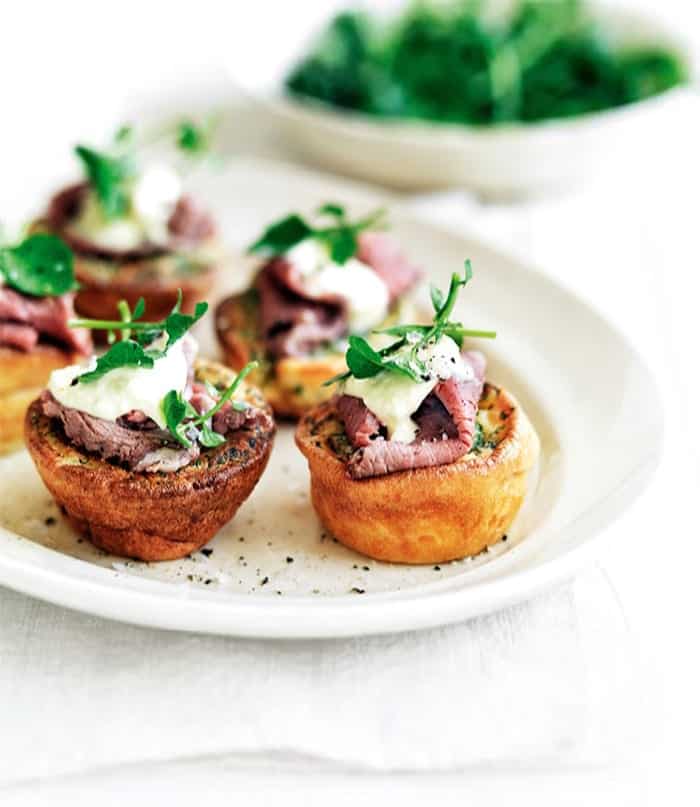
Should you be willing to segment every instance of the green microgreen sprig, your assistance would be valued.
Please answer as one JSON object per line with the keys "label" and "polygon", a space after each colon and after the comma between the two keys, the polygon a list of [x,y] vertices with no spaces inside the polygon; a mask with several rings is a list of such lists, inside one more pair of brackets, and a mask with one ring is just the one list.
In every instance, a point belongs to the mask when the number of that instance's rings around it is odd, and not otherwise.
{"label": "green microgreen sprig", "polygon": [[[259,366],[257,361],[248,363],[237,375],[233,381],[220,396],[214,406],[206,412],[199,414],[189,401],[184,400],[180,392],[172,390],[167,393],[162,404],[163,413],[169,431],[182,446],[189,448],[196,440],[206,447],[215,447],[225,442],[225,437],[214,431],[210,423],[213,417],[232,397],[242,381],[248,374]],[[231,406],[238,411],[245,411],[248,405],[243,402],[231,400]]]}
{"label": "green microgreen sprig", "polygon": [[332,260],[341,265],[345,263],[358,252],[358,236],[362,231],[386,228],[386,209],[378,209],[355,222],[349,221],[344,207],[336,203],[325,203],[317,211],[318,216],[333,219],[333,224],[325,226],[314,226],[297,213],[290,214],[269,226],[263,233],[248,249],[249,253],[277,256],[282,255],[302,241],[312,238],[325,245]]}
{"label": "green microgreen sprig", "polygon": [[[197,303],[193,315],[181,313],[182,294],[179,289],[177,302],[166,318],[157,322],[146,322],[139,320],[145,314],[145,301],[140,297],[132,313],[126,301],[120,301],[118,308],[121,320],[73,319],[68,322],[71,327],[104,330],[108,331],[108,339],[112,344],[109,350],[98,358],[94,369],[77,377],[78,383],[89,383],[97,380],[110,371],[123,367],[131,367],[152,368],[156,360],[165,356],[170,348],[206,313],[209,305],[205,302]],[[163,335],[167,335],[167,342],[161,350],[149,346]],[[121,341],[115,341],[118,333]]]}
{"label": "green microgreen sprig", "polygon": [[93,189],[105,217],[109,219],[119,218],[128,214],[130,205],[130,185],[138,172],[138,155],[144,148],[170,142],[183,154],[191,158],[201,158],[212,154],[214,137],[219,121],[218,116],[208,116],[201,125],[189,118],[170,123],[139,137],[134,126],[130,124],[120,126],[107,150],[99,151],[84,145],[75,146],[75,153],[81,162],[86,178]]}
{"label": "green microgreen sprig", "polygon": [[372,378],[382,372],[393,372],[407,376],[417,383],[426,379],[427,370],[419,355],[421,348],[438,341],[443,335],[450,337],[461,349],[464,338],[495,338],[497,334],[493,331],[467,329],[460,322],[451,322],[450,318],[460,291],[472,278],[471,262],[466,260],[463,276],[453,273],[446,296],[437,286],[431,285],[431,299],[434,310],[433,323],[429,325],[407,324],[374,331],[379,334],[386,334],[399,337],[397,341],[377,352],[363,337],[349,336],[349,345],[345,358],[349,370],[324,382],[324,386],[345,381],[351,376],[360,379]]}

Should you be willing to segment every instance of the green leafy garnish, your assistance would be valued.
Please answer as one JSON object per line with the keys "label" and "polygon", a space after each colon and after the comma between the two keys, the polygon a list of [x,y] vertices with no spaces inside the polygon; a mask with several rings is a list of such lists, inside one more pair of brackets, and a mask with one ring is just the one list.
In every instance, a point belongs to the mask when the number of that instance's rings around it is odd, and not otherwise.
{"label": "green leafy garnish", "polygon": [[169,123],[164,127],[140,135],[132,124],[121,125],[115,134],[111,146],[102,152],[83,145],[76,146],[75,151],[83,166],[86,177],[93,190],[105,217],[111,219],[123,217],[129,213],[131,184],[138,172],[138,155],[144,148],[170,142],[181,151],[191,157],[201,157],[210,153],[215,130],[218,121],[215,116],[210,116],[201,126],[189,119]]}
{"label": "green leafy garnish", "polygon": [[214,137],[218,123],[218,116],[209,116],[201,125],[190,119],[182,120],[175,125],[175,139],[177,147],[187,155],[199,157],[211,152]]}
{"label": "green leafy garnish", "polygon": [[348,221],[345,210],[341,205],[334,203],[327,203],[318,208],[317,215],[334,219],[333,225],[314,227],[298,214],[291,214],[269,226],[259,238],[249,247],[248,252],[276,256],[282,255],[295,246],[308,238],[312,238],[325,245],[332,260],[338,264],[343,264],[357,253],[358,245],[357,236],[363,231],[385,227],[386,210],[378,209],[356,222]]}
{"label": "green leafy garnish", "polygon": [[60,238],[50,234],[37,233],[29,236],[15,246],[0,248],[0,275],[9,286],[25,294],[38,297],[51,296],[59,296],[77,288],[73,266],[73,256],[71,250]]}
{"label": "green leafy garnish", "polygon": [[111,371],[120,368],[126,367],[153,368],[155,357],[144,350],[142,346],[133,341],[122,341],[116,343],[104,354],[98,358],[95,369],[78,376],[79,383],[88,383],[96,381]]}
{"label": "green leafy garnish", "polygon": [[130,155],[126,154],[113,155],[97,151],[79,144],[75,149],[76,154],[82,162],[88,179],[94,191],[106,218],[110,219],[122,217],[129,211],[129,193],[126,183],[134,176],[134,168]]}
{"label": "green leafy garnish", "polygon": [[[163,412],[168,429],[171,433],[184,447],[189,448],[193,441],[198,441],[206,447],[215,447],[225,442],[225,437],[214,431],[209,424],[210,419],[231,399],[241,382],[250,372],[258,367],[258,362],[253,361],[248,363],[238,374],[231,384],[219,397],[215,405],[209,410],[200,415],[189,402],[185,401],[177,390],[170,390],[165,397],[162,404]],[[248,407],[244,402],[232,401],[233,408],[239,411],[244,411]]]}
{"label": "green leafy garnish", "polygon": [[598,20],[594,4],[578,0],[516,0],[500,14],[491,13],[494,4],[472,0],[458,0],[448,3],[413,2],[396,15],[370,15],[360,12],[344,12],[334,17],[309,52],[286,77],[286,87],[292,94],[383,118],[407,118],[475,125],[491,125],[514,121],[534,121],[571,117],[627,104],[651,96],[688,81],[690,70],[682,56],[663,44],[628,44],[602,16]]}
{"label": "green leafy garnish", "polygon": [[405,375],[417,382],[426,379],[427,370],[419,355],[421,349],[445,336],[450,337],[461,349],[464,337],[495,338],[496,332],[490,331],[467,329],[461,323],[449,321],[460,291],[472,278],[471,262],[466,260],[463,275],[453,273],[446,296],[437,287],[431,286],[431,299],[434,310],[433,323],[429,325],[415,324],[400,325],[374,332],[400,337],[397,341],[377,352],[363,337],[350,336],[346,359],[349,370],[324,382],[324,386],[344,381],[351,376],[360,379],[370,378],[387,371]]}
{"label": "green leafy garnish", "polygon": [[[99,358],[95,369],[78,377],[79,383],[87,383],[97,380],[110,371],[122,367],[135,367],[152,368],[154,361],[165,356],[172,345],[176,343],[208,310],[208,303],[198,302],[192,315],[183,314],[180,310],[183,295],[178,290],[178,299],[170,314],[163,320],[156,322],[139,321],[145,312],[145,303],[142,297],[138,301],[132,313],[124,299],[117,304],[121,320],[73,319],[69,321],[70,327],[106,330],[111,347],[104,355]],[[162,349],[151,347],[152,343],[164,335],[168,337]],[[115,342],[118,333],[122,341]]]}
{"label": "green leafy garnish", "polygon": [[167,335],[167,342],[162,352],[163,354],[191,328],[208,311],[208,304],[202,301],[197,303],[193,314],[185,314],[180,311],[182,300],[182,292],[178,289],[178,298],[171,312],[164,320],[153,322],[137,321],[145,314],[145,303],[141,297],[138,301],[132,314],[126,301],[120,301],[118,309],[122,318],[118,320],[104,320],[84,318],[73,319],[68,322],[71,327],[105,330],[114,337],[118,331],[123,339],[132,339],[142,345],[147,345],[163,334]]}

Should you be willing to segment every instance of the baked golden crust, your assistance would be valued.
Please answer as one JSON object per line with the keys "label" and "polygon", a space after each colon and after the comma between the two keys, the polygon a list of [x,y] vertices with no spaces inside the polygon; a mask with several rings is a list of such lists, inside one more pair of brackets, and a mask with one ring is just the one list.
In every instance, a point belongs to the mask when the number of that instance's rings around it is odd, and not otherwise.
{"label": "baked golden crust", "polygon": [[0,347],[0,455],[20,446],[22,441],[24,418],[28,406],[46,385],[50,373],[54,370],[79,361],[82,357],[77,353],[67,351],[55,346],[40,344],[27,353],[10,347]]}
{"label": "baked golden crust", "polygon": [[[43,481],[71,524],[97,546],[111,553],[147,561],[169,560],[183,557],[207,543],[224,524],[230,520],[255,487],[267,464],[273,444],[274,426],[230,432],[221,447],[203,450],[197,461],[173,473],[137,473],[109,463],[68,443],[57,423],[43,415],[37,399],[28,409],[25,422],[25,436],[28,449]],[[224,385],[233,379],[231,371],[215,363],[197,362],[197,378]],[[255,387],[245,383],[240,386],[241,398],[269,413],[270,409]]]}
{"label": "baked golden crust", "polygon": [[[272,362],[266,355],[258,324],[258,299],[256,290],[252,289],[227,298],[218,305],[215,315],[215,325],[217,337],[222,349],[225,363],[238,371],[248,362],[254,359],[261,365],[252,378],[260,387],[278,417],[297,419],[314,407],[332,398],[334,394],[333,386],[324,387],[323,383],[334,376],[345,372],[347,368],[343,352],[329,349],[306,357],[286,357]],[[402,320],[410,319],[416,313],[410,300],[404,299],[380,327],[388,327]]]}
{"label": "baked golden crust", "polygon": [[539,454],[539,440],[527,416],[508,391],[486,384],[477,416],[485,437],[482,448],[449,465],[405,471],[361,480],[352,480],[346,472],[346,460],[352,449],[331,401],[310,412],[299,422],[295,441],[309,463],[312,503],[323,524],[339,541],[365,555],[380,560],[411,564],[438,563],[475,555],[503,537],[521,506],[526,493],[528,472],[533,468]]}

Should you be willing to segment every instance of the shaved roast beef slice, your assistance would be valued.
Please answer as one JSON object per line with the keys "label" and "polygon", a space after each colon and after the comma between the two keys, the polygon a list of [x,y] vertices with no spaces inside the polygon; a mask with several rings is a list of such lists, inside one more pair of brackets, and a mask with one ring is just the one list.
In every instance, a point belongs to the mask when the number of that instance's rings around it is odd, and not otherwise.
{"label": "shaved roast beef slice", "polygon": [[418,426],[416,441],[427,441],[442,440],[446,438],[455,439],[459,437],[456,425],[444,405],[432,391],[423,402],[413,417]]}
{"label": "shaved roast beef slice", "polygon": [[[180,446],[169,433],[157,428],[152,429],[128,428],[112,421],[105,420],[75,409],[63,406],[49,391],[43,391],[41,399],[43,412],[48,417],[57,419],[62,425],[65,435],[73,444],[98,455],[106,460],[113,460],[134,470],[166,470],[163,464],[165,456],[160,450],[166,448],[170,449],[167,455],[167,470],[174,470],[190,463],[199,453],[199,447],[196,443],[189,449]],[[144,461],[148,458],[161,467],[156,468]]]}
{"label": "shaved roast beef slice", "polygon": [[474,378],[466,381],[459,381],[454,378],[438,383],[435,388],[434,394],[442,403],[456,426],[459,437],[470,449],[473,441],[476,415],[484,384],[486,360],[482,353],[474,351],[463,354],[464,361],[470,364],[474,372]]}
{"label": "shaved roast beef slice", "polygon": [[437,466],[452,463],[469,451],[460,439],[448,439],[432,441],[415,441],[409,444],[385,440],[381,438],[354,453],[348,463],[347,470],[352,479],[359,479],[384,475],[398,471]]}
{"label": "shaved roast beef slice", "polygon": [[38,342],[39,336],[38,332],[33,326],[24,324],[14,323],[0,322],[0,346],[6,346],[16,348],[24,352],[28,352],[34,348]]}
{"label": "shaved roast beef slice", "polygon": [[68,321],[75,316],[73,304],[74,294],[66,294],[59,297],[31,297],[5,286],[0,286],[0,323],[13,323],[31,326],[39,335],[87,355],[93,346],[88,330],[69,328]]}
{"label": "shaved roast beef slice", "polygon": [[346,332],[346,320],[342,305],[336,303],[312,301],[303,299],[280,283],[277,278],[275,265],[279,261],[273,261],[261,270],[255,283],[260,297],[260,322],[267,353],[275,358],[307,355],[316,349],[343,336]]}
{"label": "shaved roast beef slice", "polygon": [[396,242],[387,234],[379,232],[364,232],[358,236],[358,259],[369,266],[378,274],[388,287],[390,299],[392,303],[409,290],[420,278],[422,273],[420,269],[411,264]]}
{"label": "shaved roast beef slice", "polygon": [[199,206],[191,196],[185,195],[179,199],[173,212],[168,222],[168,230],[174,238],[196,243],[215,236],[216,227],[212,216],[205,210]]}
{"label": "shaved roast beef slice", "polygon": [[336,402],[336,409],[344,424],[346,433],[351,443],[355,448],[368,446],[373,440],[380,436],[382,427],[379,421],[360,398],[348,395],[340,395]]}
{"label": "shaved roast beef slice", "polygon": [[[240,411],[234,408],[228,400],[219,411],[215,413],[212,419],[212,427],[214,431],[222,435],[243,427],[250,418],[253,412],[251,408],[245,411]],[[197,382],[193,386],[193,391],[189,402],[200,415],[210,410],[216,403],[215,399],[210,396],[205,385]]]}

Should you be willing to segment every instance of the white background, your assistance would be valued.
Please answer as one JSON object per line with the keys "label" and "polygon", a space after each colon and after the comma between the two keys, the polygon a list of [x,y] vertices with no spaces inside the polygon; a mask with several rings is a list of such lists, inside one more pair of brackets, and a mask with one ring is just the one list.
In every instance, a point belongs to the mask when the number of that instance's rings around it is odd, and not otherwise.
{"label": "white background", "polygon": [[[700,395],[698,379],[698,235],[699,107],[692,107],[656,142],[646,143],[633,177],[600,178],[587,189],[555,202],[540,202],[521,208],[484,208],[465,197],[463,220],[456,209],[454,220],[553,272],[608,311],[648,354],[664,386],[669,426],[667,456],[656,486],[617,529],[620,536],[601,560],[616,588],[640,648],[639,672],[648,693],[639,708],[647,713],[650,738],[648,755],[628,772],[592,771],[587,786],[576,780],[575,788],[604,804],[643,803],[629,799],[629,780],[639,783],[648,804],[697,804],[698,640],[700,535],[697,527],[698,449],[696,406]],[[276,40],[302,32],[308,17],[327,7],[325,2],[129,2],[112,3],[82,2],[5,4],[0,58],[3,79],[0,163],[0,219],[13,223],[41,205],[37,201],[57,177],[71,173],[70,147],[78,137],[98,142],[117,123],[138,112],[226,103],[232,95],[223,64],[226,54],[246,40],[247,25],[267,33],[259,48],[274,51]],[[343,803],[369,797],[380,788],[405,803],[430,803],[477,790],[483,803],[530,802],[526,793],[538,793],[532,804],[576,804],[566,773],[534,772],[525,788],[522,779],[483,775],[460,778],[352,780],[339,795],[332,781],[319,780],[321,796]],[[649,7],[685,32],[700,52],[700,12],[693,0],[665,0],[662,10],[646,0],[635,5]],[[256,774],[235,781],[224,771],[219,782],[248,791],[242,803],[256,803]],[[202,794],[195,770],[190,779],[175,779],[181,796]],[[259,146],[255,126],[241,120],[238,143]]]}

